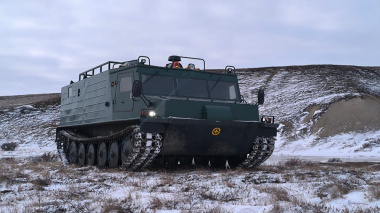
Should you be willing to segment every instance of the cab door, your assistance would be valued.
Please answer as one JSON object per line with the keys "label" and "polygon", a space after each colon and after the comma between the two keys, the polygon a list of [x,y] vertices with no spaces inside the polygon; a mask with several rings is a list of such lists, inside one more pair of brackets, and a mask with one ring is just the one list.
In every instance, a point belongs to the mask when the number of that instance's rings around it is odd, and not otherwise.
{"label": "cab door", "polygon": [[132,85],[134,80],[134,76],[132,71],[131,73],[129,73],[119,74],[117,78],[116,93],[114,103],[114,111],[121,112],[132,111],[133,109],[134,102],[132,98]]}

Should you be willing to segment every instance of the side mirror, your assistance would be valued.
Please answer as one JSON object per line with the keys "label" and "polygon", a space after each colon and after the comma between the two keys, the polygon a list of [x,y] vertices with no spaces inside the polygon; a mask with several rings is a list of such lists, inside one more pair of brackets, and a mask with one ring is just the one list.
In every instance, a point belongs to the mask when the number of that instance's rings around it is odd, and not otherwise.
{"label": "side mirror", "polygon": [[140,97],[142,92],[142,82],[139,80],[135,80],[133,83],[132,91],[132,95],[135,97]]}
{"label": "side mirror", "polygon": [[258,92],[258,105],[262,105],[264,102],[264,90],[262,89],[261,88]]}

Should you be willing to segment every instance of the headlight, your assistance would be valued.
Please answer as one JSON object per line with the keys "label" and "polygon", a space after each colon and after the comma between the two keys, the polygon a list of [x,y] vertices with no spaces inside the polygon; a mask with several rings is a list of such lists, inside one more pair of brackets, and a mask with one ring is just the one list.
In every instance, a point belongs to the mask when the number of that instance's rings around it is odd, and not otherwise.
{"label": "headlight", "polygon": [[156,115],[155,111],[150,111],[149,114],[150,117],[155,117]]}
{"label": "headlight", "polygon": [[153,110],[143,110],[145,109],[141,110],[141,117],[156,117],[156,112]]}

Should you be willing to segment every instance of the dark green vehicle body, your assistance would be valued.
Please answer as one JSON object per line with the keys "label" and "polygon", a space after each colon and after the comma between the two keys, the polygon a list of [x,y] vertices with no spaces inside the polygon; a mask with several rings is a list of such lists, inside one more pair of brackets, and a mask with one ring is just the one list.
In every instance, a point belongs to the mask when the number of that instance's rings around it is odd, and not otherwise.
{"label": "dark green vehicle body", "polygon": [[[138,63],[131,63],[127,66],[118,66],[125,62],[108,62],[102,65],[110,69],[94,74],[95,68],[80,74],[79,81],[66,86],[62,88],[61,107],[61,121],[58,130],[73,129],[89,137],[106,136],[111,135],[131,125],[139,125],[142,132],[151,132],[163,134],[163,144],[159,155],[164,156],[170,155],[203,156],[243,156],[250,152],[254,140],[258,137],[271,137],[276,135],[278,125],[273,123],[264,123],[259,120],[258,105],[247,104],[241,98],[237,75],[225,73],[208,72],[204,70],[168,68]],[[137,97],[132,94],[135,81],[142,81],[142,95]],[[154,110],[154,114],[149,115]]]}

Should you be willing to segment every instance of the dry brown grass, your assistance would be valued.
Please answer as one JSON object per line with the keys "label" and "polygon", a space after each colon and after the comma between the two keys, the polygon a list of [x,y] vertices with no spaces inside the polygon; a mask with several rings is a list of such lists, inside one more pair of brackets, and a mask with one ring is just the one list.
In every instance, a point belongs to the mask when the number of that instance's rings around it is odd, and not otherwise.
{"label": "dry brown grass", "polygon": [[190,192],[193,188],[194,190],[194,186],[192,184],[188,183],[184,184],[181,188],[181,191],[185,193],[188,192]]}
{"label": "dry brown grass", "polygon": [[25,170],[20,170],[17,168],[18,162],[13,159],[2,159],[0,163],[0,183],[5,183],[5,186],[12,185],[16,185],[29,182],[30,176],[23,171]]}
{"label": "dry brown grass", "polygon": [[227,177],[228,178],[223,178],[223,181],[228,188],[235,188],[236,186],[237,185],[233,182],[232,182],[231,178]]}
{"label": "dry brown grass", "polygon": [[332,163],[337,163],[337,162],[341,163],[343,161],[339,158],[330,158],[330,160],[329,158],[327,162]]}
{"label": "dry brown grass", "polygon": [[115,199],[105,199],[102,206],[102,212],[109,213],[113,212],[120,213],[125,213],[134,212],[133,210],[121,204],[123,203]]}
{"label": "dry brown grass", "polygon": [[51,180],[47,178],[38,178],[36,179],[31,181],[34,185],[38,186],[43,187],[49,186],[51,184]]}
{"label": "dry brown grass", "polygon": [[166,173],[165,173],[161,176],[160,181],[161,182],[160,185],[162,186],[166,186],[166,185],[170,186],[174,183],[175,183],[174,175]]}
{"label": "dry brown grass", "polygon": [[234,201],[240,199],[239,194],[235,192],[238,190],[234,189],[230,189],[223,191],[216,191],[212,190],[212,188],[205,186],[203,187],[196,192],[201,196],[202,200],[207,200],[223,202],[227,202]]}
{"label": "dry brown grass", "polygon": [[48,152],[46,153],[45,153],[35,160],[38,160],[36,161],[49,162],[54,162],[58,161],[59,158],[57,154],[55,153]]}
{"label": "dry brown grass", "polygon": [[156,197],[152,197],[150,198],[149,207],[152,209],[162,209],[162,208],[164,205],[160,198]]}
{"label": "dry brown grass", "polygon": [[[95,210],[103,212],[151,212],[163,210],[181,210],[185,212],[225,212],[229,209],[222,209],[223,205],[245,205],[254,203],[258,205],[273,205],[273,211],[283,212],[296,207],[307,212],[327,212],[335,210],[327,207],[324,203],[341,197],[355,190],[364,191],[370,200],[378,200],[380,184],[367,182],[375,180],[379,170],[375,170],[379,164],[369,163],[307,163],[295,160],[288,169],[284,164],[259,167],[255,169],[241,169],[241,171],[213,171],[209,170],[189,171],[155,171],[135,172],[115,171],[109,172],[90,167],[63,166],[61,162],[28,162],[12,159],[2,159],[0,163],[0,183],[7,184],[6,189],[12,189],[11,193],[18,191],[15,201],[34,200],[30,206],[26,206],[26,210],[54,212],[64,209],[74,212],[90,212]],[[283,188],[287,185],[305,187],[323,200],[318,204],[310,203],[302,197],[302,192],[288,188]],[[125,195],[118,199],[113,198],[104,192],[120,191],[125,189]],[[358,212],[370,209],[366,207],[357,207]],[[254,194],[264,193],[257,198]],[[45,186],[59,186],[52,191],[52,187]],[[36,202],[36,196],[41,196],[38,202]]]}
{"label": "dry brown grass", "polygon": [[380,200],[380,183],[373,183],[369,186],[368,191],[369,193],[368,194],[370,199],[373,200]]}
{"label": "dry brown grass", "polygon": [[376,164],[369,165],[367,168],[368,171],[380,171],[380,164],[376,163]]}
{"label": "dry brown grass", "polygon": [[212,213],[225,213],[232,212],[224,208],[219,205],[215,205],[217,206],[213,206],[207,209],[207,212]]}
{"label": "dry brown grass", "polygon": [[9,174],[4,171],[1,171],[0,174],[0,183],[11,183],[12,181],[12,179]]}
{"label": "dry brown grass", "polygon": [[326,184],[317,191],[317,196],[321,198],[321,199],[324,198],[334,199],[342,197],[347,194],[349,193],[356,188],[356,185],[351,183],[346,179],[342,179],[344,180],[334,180],[333,183]]}
{"label": "dry brown grass", "polygon": [[155,211],[159,210],[172,209],[178,209],[178,205],[184,200],[179,196],[177,196],[171,199],[166,197],[162,197],[152,196],[150,198],[149,204],[149,208]]}
{"label": "dry brown grass", "polygon": [[268,194],[276,201],[284,201],[289,202],[291,201],[290,194],[289,196],[288,191],[280,187],[264,187],[266,188],[261,187],[259,190]]}
{"label": "dry brown grass", "polygon": [[292,158],[288,160],[283,163],[284,166],[288,168],[303,166],[314,166],[316,163],[311,162],[313,161],[307,160],[302,160],[298,158]]}
{"label": "dry brown grass", "polygon": [[1,157],[0,162],[3,164],[1,165],[0,166],[6,166],[8,164],[13,164],[18,161],[14,158],[12,157],[8,157],[6,158],[2,158]]}

